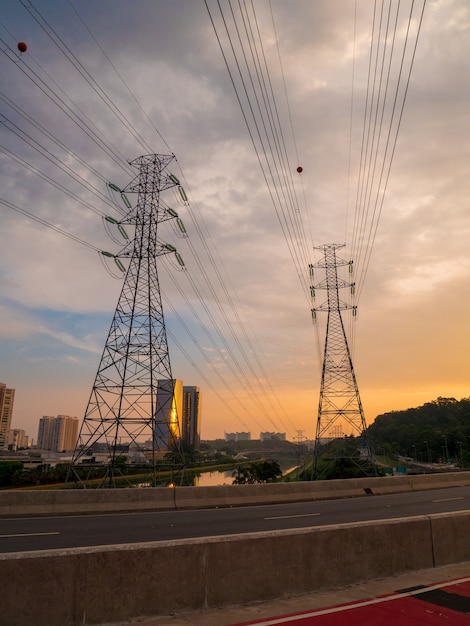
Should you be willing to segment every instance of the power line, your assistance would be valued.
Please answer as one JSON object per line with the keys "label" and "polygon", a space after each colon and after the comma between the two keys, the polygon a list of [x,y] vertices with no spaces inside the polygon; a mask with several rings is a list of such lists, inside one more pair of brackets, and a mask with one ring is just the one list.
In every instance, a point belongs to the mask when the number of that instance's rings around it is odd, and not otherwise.
{"label": "power line", "polygon": [[[299,230],[297,203],[292,209],[292,200],[288,199],[285,189],[293,189],[286,173],[289,167],[284,155],[277,149],[279,136],[270,113],[276,108],[269,109],[274,94],[269,98],[263,85],[270,84],[269,72],[259,64],[245,14],[240,10],[241,20],[246,36],[244,41],[233,8],[229,1],[231,20],[230,25],[219,0],[217,2],[222,26],[220,30],[206,0],[205,5],[245,123],[267,187],[275,211],[292,260],[305,295],[309,303],[309,288],[305,274],[308,263],[306,254],[302,257],[301,251],[305,250],[303,235]],[[227,42],[227,46],[221,41],[224,32]],[[233,61],[233,71],[229,59],[229,53]],[[241,87],[237,87],[236,75]],[[235,37],[238,43],[238,50],[235,45]],[[235,33],[232,37],[231,27]]]}
{"label": "power line", "polygon": [[35,221],[59,234],[64,236],[99,253],[102,251],[99,248],[80,238],[51,223],[12,203],[5,199],[0,197],[0,203],[9,208]]}
{"label": "power line", "polygon": [[[31,147],[57,167],[61,168],[64,172],[89,190],[96,194],[96,187],[92,188],[86,179],[81,180],[76,174],[79,169],[67,166],[47,148],[11,120],[4,119],[5,127],[22,139]],[[235,344],[247,365],[239,363],[237,376],[242,380],[247,380],[245,370],[255,372],[254,368],[259,368],[260,363],[259,356],[256,351],[250,348],[250,353],[255,356],[254,360],[245,350],[225,311],[225,304],[219,299],[217,291],[213,290],[213,298],[216,303]],[[61,191],[84,206],[83,201],[64,186],[18,155],[5,149],[9,157],[52,186]],[[9,99],[4,101],[19,115],[57,145],[74,159],[78,157],[76,153],[68,149],[67,146],[12,101]],[[43,76],[48,76],[51,82],[47,85],[36,73],[29,73],[28,76],[33,76],[35,81],[61,109],[70,112],[70,120],[79,121],[71,113],[75,108],[73,101],[65,107],[63,98],[58,100],[54,97],[60,88],[52,79],[47,72],[43,71]],[[209,251],[209,259],[220,284],[224,286],[224,280],[220,272],[219,264],[215,262],[211,249],[205,241],[202,229],[198,228],[198,232],[200,233],[204,248]],[[241,319],[240,314],[226,286],[223,287],[227,297],[226,299],[235,313],[246,342],[249,337]],[[263,415],[263,419],[268,419],[268,416],[274,416],[276,412],[271,409],[266,411],[259,405],[257,410]],[[95,135],[97,146],[102,142],[104,149],[111,149],[105,139]],[[111,206],[116,207],[100,191],[96,196]],[[212,281],[205,272],[205,279],[209,289],[213,289]],[[221,327],[218,331],[219,339],[215,341],[220,345],[220,341],[224,334]],[[264,392],[262,397],[271,399],[277,395]],[[195,281],[193,284],[193,291],[197,295],[200,289]],[[250,393],[254,397],[260,397],[253,386]],[[191,243],[195,258],[198,258],[199,252]],[[88,132],[94,135],[93,127],[88,125]],[[100,177],[103,183],[104,178],[95,170],[93,174]],[[96,207],[95,212],[99,214],[105,214]],[[255,377],[259,385],[261,380],[259,375]],[[199,261],[200,265],[204,267],[203,262]],[[86,167],[82,160],[80,164]],[[123,169],[128,169],[127,163]],[[58,234],[61,229],[55,229]],[[120,157],[120,164],[124,165]],[[199,292],[199,298],[203,293]],[[237,359],[234,353],[233,358]],[[80,125],[80,129],[85,129]],[[88,208],[93,206],[88,204]],[[53,224],[48,227],[53,228]]]}
{"label": "power line", "polygon": [[[392,71],[397,56],[400,9],[400,3],[396,4],[395,19],[391,20],[391,1],[387,12],[382,12],[376,17],[374,13],[369,60],[368,87],[363,122],[361,157],[351,250],[358,273],[356,293],[358,300],[361,295],[369,265],[381,215],[398,138],[426,4],[426,0],[423,1],[416,21],[414,10],[416,3],[412,0],[406,22],[404,40],[398,60],[397,76],[393,88],[392,79]],[[413,34],[411,26],[417,21],[417,25]],[[393,20],[393,29],[390,33],[390,25]],[[407,53],[412,48],[411,56]]]}

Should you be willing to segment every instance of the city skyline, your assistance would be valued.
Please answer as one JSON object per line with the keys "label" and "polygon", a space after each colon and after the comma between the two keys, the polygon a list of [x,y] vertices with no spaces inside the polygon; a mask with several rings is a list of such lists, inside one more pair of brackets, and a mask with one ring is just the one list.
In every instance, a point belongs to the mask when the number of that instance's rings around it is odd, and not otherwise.
{"label": "city skyline", "polygon": [[[122,283],[109,277],[95,249],[117,252],[122,244],[109,239],[101,219],[120,198],[106,188],[109,181],[123,188],[132,178],[124,163],[145,153],[134,132],[119,122],[65,56],[71,51],[156,154],[174,153],[189,204],[174,202],[189,237],[181,239],[169,223],[162,228],[161,238],[177,248],[185,262],[186,273],[166,259],[159,267],[173,376],[200,388],[204,398],[201,439],[223,438],[224,432],[285,432],[292,441],[298,428],[314,439],[321,374],[323,320],[315,326],[249,136],[204,1],[159,2],[87,1],[62,5],[46,0],[35,3],[41,15],[63,41],[57,47],[22,5],[4,7],[2,38],[15,52],[3,55],[2,143],[1,162],[2,195],[6,201],[92,245],[92,249],[2,204],[2,262],[0,277],[0,370],[7,387],[17,389],[11,427],[23,429],[32,436],[41,415],[75,415],[83,417]],[[470,7],[462,0],[427,2],[392,165],[369,266],[360,297],[352,345],[354,365],[367,422],[384,412],[418,406],[442,396],[460,399],[470,395],[466,354],[470,347],[467,323],[470,311],[469,128],[470,76],[467,51],[470,44]],[[350,242],[358,165],[361,155],[360,129],[372,20],[372,6],[351,3],[298,1],[293,12],[285,1],[255,2],[301,213],[309,235],[309,251],[314,262],[313,244]],[[27,77],[28,67],[71,107],[71,120]],[[104,134],[120,151],[122,162],[105,153],[80,127],[78,121],[91,120],[94,140]],[[50,154],[83,176],[93,190],[56,167]],[[16,41],[26,41],[29,50],[16,57]],[[22,132],[48,149],[40,154]],[[212,290],[198,282],[206,271]],[[213,17],[218,17],[216,2],[207,2]],[[416,12],[411,26],[414,33],[420,13]],[[52,133],[47,138],[33,122]],[[290,103],[285,103],[283,77]]]}

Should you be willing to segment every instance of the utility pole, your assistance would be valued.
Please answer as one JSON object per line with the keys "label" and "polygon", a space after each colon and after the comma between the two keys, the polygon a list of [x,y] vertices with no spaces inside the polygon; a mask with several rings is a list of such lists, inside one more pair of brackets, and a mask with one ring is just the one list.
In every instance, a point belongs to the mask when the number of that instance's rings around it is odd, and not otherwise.
{"label": "utility pole", "polygon": [[[165,254],[174,253],[178,264],[183,268],[184,264],[175,247],[158,240],[158,233],[161,223],[179,216],[167,204],[175,191],[185,200],[185,193],[178,180],[168,169],[175,156],[153,154],[140,157],[129,163],[139,171],[135,178],[122,190],[110,183],[111,188],[119,194],[129,211],[119,222],[112,218],[107,218],[129,241],[117,255],[103,251],[104,256],[113,258],[118,268],[126,271],[124,281],[93,386],[70,467],[68,481],[72,480],[84,487],[83,461],[90,463],[91,458],[101,456],[106,470],[99,486],[116,487],[115,478],[124,474],[122,469],[128,455],[132,455],[136,464],[152,466],[152,486],[156,485],[156,463],[168,452],[179,455],[182,463],[180,427],[181,416],[177,414],[175,398],[175,383],[172,374],[156,259]],[[130,240],[124,229],[125,225],[135,227],[135,236]],[[137,202],[133,208],[126,194],[137,194]],[[127,271],[121,259],[128,262]],[[175,187],[171,196],[166,192]]]}
{"label": "utility pole", "polygon": [[445,448],[446,464],[450,463],[449,462],[449,455],[448,448],[447,437],[446,435],[442,435],[443,439],[444,437],[445,444]]}
{"label": "utility pole", "polygon": [[297,447],[298,445],[297,452],[298,465],[297,470],[297,477],[299,476],[300,470],[302,465],[304,461],[303,448],[303,444],[304,438],[303,436],[304,430],[300,430],[295,431],[297,432]]}
{"label": "utility pole", "polygon": [[[337,250],[345,246],[340,244],[327,244],[315,248],[323,253],[323,259],[310,267],[312,300],[316,290],[324,290],[328,293],[326,302],[312,308],[312,317],[315,321],[318,312],[327,312],[327,322],[323,358],[322,373],[312,471],[312,478],[318,478],[317,471],[319,454],[322,443],[330,442],[330,464],[341,458],[350,458],[360,466],[366,458],[369,463],[374,460],[370,442],[367,436],[365,418],[343,320],[342,311],[349,310],[356,317],[356,306],[346,302],[340,298],[340,290],[347,289],[353,297],[356,284],[352,281],[353,273],[353,262],[341,259],[337,254]],[[315,284],[313,280],[316,267],[324,272],[324,278]],[[347,280],[338,276],[338,269],[347,268]],[[351,450],[351,439],[347,435],[356,437],[356,450]]]}

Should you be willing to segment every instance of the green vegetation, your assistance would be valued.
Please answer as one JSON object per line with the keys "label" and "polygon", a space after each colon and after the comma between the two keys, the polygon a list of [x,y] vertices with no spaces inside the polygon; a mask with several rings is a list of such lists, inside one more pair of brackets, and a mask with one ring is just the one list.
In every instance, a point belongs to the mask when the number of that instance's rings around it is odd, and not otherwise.
{"label": "green vegetation", "polygon": [[[367,460],[358,438],[350,437],[330,442],[319,449],[316,479],[351,478],[382,474],[381,466],[404,464],[403,456],[410,462],[452,464],[458,467],[470,468],[470,399],[439,398],[416,408],[386,413],[378,416],[368,430],[379,464],[375,467]],[[194,477],[206,471],[220,471],[234,469],[234,484],[270,482],[282,479],[280,467],[301,466],[286,477],[288,481],[312,479],[312,452],[308,453],[308,463],[301,463],[306,451],[296,443],[280,440],[258,441],[235,441],[216,440],[202,442],[198,452],[184,452],[184,464],[181,457],[170,452],[156,467],[158,484],[192,485]],[[36,468],[24,468],[22,461],[0,461],[0,488],[69,488],[74,485],[64,485],[68,470],[68,464],[41,465]],[[114,479],[116,486],[124,487],[153,480],[153,467],[128,464],[124,454],[118,461],[117,468],[123,477]],[[91,485],[100,485],[107,470],[105,466],[85,465],[79,470],[80,478]]]}
{"label": "green vegetation", "polygon": [[332,460],[321,458],[317,467],[317,479],[329,480],[336,479],[362,478],[370,476],[378,476],[383,475],[381,468],[371,463],[364,459],[340,457]]}
{"label": "green vegetation", "polygon": [[268,458],[275,459],[281,464],[293,464],[298,456],[298,445],[292,442],[288,441],[274,439],[263,441],[258,440],[236,441],[227,441],[220,439],[201,442],[201,452],[208,454],[221,454],[233,458],[238,455],[242,455],[250,460],[264,459]]}
{"label": "green vegetation", "polygon": [[461,467],[470,467],[470,398],[466,398],[459,401],[454,398],[440,398],[422,406],[401,411],[395,411],[379,415],[368,429],[368,433],[371,437],[377,454],[390,456],[394,458],[401,456],[425,463],[452,463]]}
{"label": "green vegetation", "polygon": [[372,463],[368,457],[368,453],[363,438],[358,438],[351,436],[340,439],[336,439],[320,446],[317,457],[316,471],[313,471],[312,459],[303,469],[299,475],[299,480],[324,480],[358,478],[363,478],[369,476],[379,476],[384,474],[379,466]]}
{"label": "green vegetation", "polygon": [[68,470],[68,464],[58,464],[52,468],[47,465],[40,465],[34,468],[25,468],[22,462],[18,461],[0,461],[0,488],[19,487],[24,487],[34,485],[45,485],[55,483],[63,483],[66,478]]}
{"label": "green vegetation", "polygon": [[21,462],[13,461],[9,462],[0,462],[0,488],[10,486],[17,481],[23,470],[23,465]]}
{"label": "green vegetation", "polygon": [[[22,462],[0,462],[0,489],[11,488],[43,490],[48,489],[69,489],[82,486],[78,481],[65,484],[68,472],[68,464],[57,465],[54,469],[43,465],[33,469],[23,467]],[[236,468],[237,464],[233,462],[212,464],[182,471],[182,466],[175,466],[170,469],[168,464],[157,467],[156,478],[157,484],[164,485],[176,484],[180,486],[190,485],[194,484],[194,478],[202,473],[201,469],[205,472],[227,471]],[[121,463],[115,470],[115,474],[113,478],[113,486],[124,488],[146,483],[150,484],[153,480],[153,468],[147,467],[127,466]],[[84,467],[77,470],[81,480],[90,488],[106,485],[106,480],[103,481],[107,470],[105,466]]]}
{"label": "green vegetation", "polygon": [[[287,466],[296,464],[297,447],[293,443],[282,441],[266,441],[227,442],[223,440],[201,442],[200,451],[184,452],[184,459],[178,454],[169,451],[162,460],[157,462],[154,474],[152,465],[138,466],[127,463],[127,456],[124,454],[116,459],[112,481],[113,486],[124,488],[141,484],[148,485],[153,483],[155,478],[158,485],[174,484],[181,486],[194,484],[194,478],[205,472],[212,472],[232,470],[249,466],[254,463],[262,464],[267,457],[276,457],[276,466],[280,471],[278,462]],[[109,468],[103,465],[85,463],[74,469],[75,479],[64,485],[68,472],[68,464],[63,464],[53,467],[42,465],[36,468],[25,468],[21,461],[6,461],[0,463],[0,488],[55,489],[82,487],[84,482],[90,488],[107,485],[107,475]],[[259,468],[257,472],[248,473],[246,482],[270,481],[274,475],[269,473],[269,465],[264,467],[264,474]]]}
{"label": "green vegetation", "polygon": [[267,483],[274,482],[282,476],[282,471],[277,461],[272,461],[266,460],[264,461],[252,463],[246,466],[239,466],[237,470],[233,475],[234,479],[232,484],[244,484]]}
{"label": "green vegetation", "polygon": [[[353,437],[334,441],[319,449],[316,479],[353,478],[384,474],[383,466],[394,466],[405,463],[440,464],[453,464],[459,467],[470,467],[470,398],[458,400],[451,398],[441,398],[418,407],[379,415],[367,430],[367,434],[374,448],[378,465],[372,465],[360,451],[361,447],[359,440]],[[312,468],[311,464],[299,474],[299,480],[311,480]]]}

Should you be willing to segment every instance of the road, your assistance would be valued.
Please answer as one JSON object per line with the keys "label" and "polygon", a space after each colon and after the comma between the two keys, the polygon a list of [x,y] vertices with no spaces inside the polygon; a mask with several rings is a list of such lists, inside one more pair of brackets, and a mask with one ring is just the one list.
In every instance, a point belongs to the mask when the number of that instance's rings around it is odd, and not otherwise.
{"label": "road", "polygon": [[237,534],[252,532],[300,528],[355,522],[387,519],[466,510],[470,510],[470,486],[379,496],[367,496],[355,498],[284,504],[227,508],[157,512],[0,519],[0,553],[39,550],[47,550],[86,546],[111,545]]}

